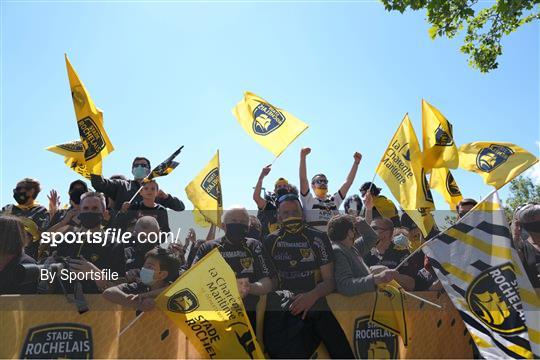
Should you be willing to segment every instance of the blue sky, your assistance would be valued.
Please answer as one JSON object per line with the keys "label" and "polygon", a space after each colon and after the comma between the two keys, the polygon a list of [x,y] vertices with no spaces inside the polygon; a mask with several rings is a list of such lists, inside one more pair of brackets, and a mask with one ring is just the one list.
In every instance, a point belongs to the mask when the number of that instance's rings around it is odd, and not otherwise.
{"label": "blue sky", "polygon": [[[337,190],[352,165],[354,151],[360,151],[364,156],[352,190],[371,179],[378,161],[405,112],[409,112],[417,133],[421,138],[421,101],[423,97],[440,109],[453,124],[456,143],[493,140],[513,142],[538,155],[539,126],[539,24],[527,25],[504,40],[504,54],[499,60],[499,69],[487,75],[467,67],[467,58],[458,51],[462,39],[430,39],[424,12],[388,13],[379,2],[340,3],[3,3],[2,8],[1,204],[13,203],[12,190],[17,180],[29,176],[41,180],[44,190],[37,200],[47,204],[46,193],[54,187],[67,200],[67,185],[78,177],[64,165],[62,157],[44,150],[47,146],[78,138],[63,53],[67,53],[98,107],[104,110],[105,127],[116,149],[104,162],[104,175],[123,174],[130,176],[131,160],[141,154],[158,164],[180,145],[185,145],[177,171],[159,181],[162,188],[187,202],[184,187],[220,149],[222,185],[225,207],[238,203],[255,208],[251,195],[261,168],[273,160],[272,154],[247,137],[230,112],[246,89],[291,112],[311,126],[276,162],[265,184],[268,188],[281,175],[298,184],[299,150],[306,145],[313,148],[308,160],[308,174],[325,172],[330,180],[330,190]],[[464,195],[480,199],[491,191],[478,176],[458,169],[453,173]],[[436,195],[437,207],[447,210],[447,205]],[[376,182],[388,195],[389,191],[378,178]]]}

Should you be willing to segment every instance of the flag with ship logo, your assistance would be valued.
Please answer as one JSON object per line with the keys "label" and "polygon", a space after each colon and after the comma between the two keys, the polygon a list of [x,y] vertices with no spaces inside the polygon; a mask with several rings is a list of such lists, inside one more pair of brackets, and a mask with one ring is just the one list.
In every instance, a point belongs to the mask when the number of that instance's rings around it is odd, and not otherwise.
{"label": "flag with ship logo", "polygon": [[243,100],[238,103],[232,112],[246,133],[261,145],[270,151],[277,157],[304,131],[309,127],[309,126],[285,110],[276,107],[260,97],[250,92],[245,92]]}
{"label": "flag with ship logo", "polygon": [[83,160],[89,173],[100,175],[102,174],[102,160],[115,149],[114,148],[104,128],[103,116],[103,112],[96,107],[87,90],[69,61],[67,54],[65,58],[72,98],[78,126],[80,138],[83,148]]}
{"label": "flag with ship logo", "polygon": [[459,166],[464,169],[479,174],[483,179],[486,184],[491,185],[499,189],[533,165],[538,162],[537,157],[518,146],[510,143],[500,142],[474,142],[460,146],[459,151]]}
{"label": "flag with ship logo", "polygon": [[197,210],[207,219],[219,227],[221,224],[221,215],[223,210],[221,185],[220,178],[219,150],[215,155],[200,173],[187,185],[185,189],[187,196]]}
{"label": "flag with ship logo", "polygon": [[64,162],[69,168],[85,178],[90,179],[90,173],[87,168],[84,158],[84,149],[81,140],[75,140],[62,144],[60,144],[47,147],[46,150],[56,153],[60,155],[64,156]]}
{"label": "flag with ship logo", "polygon": [[451,210],[455,210],[456,207],[463,198],[459,188],[452,174],[449,169],[445,168],[435,168],[431,170],[430,181],[430,188],[435,190],[439,192],[444,198],[446,202],[450,205]]}
{"label": "flag with ship logo", "polygon": [[457,223],[425,245],[424,250],[451,300],[457,309],[477,346],[483,358],[537,358],[540,353],[540,301],[532,287],[516,251],[512,246],[511,235],[507,226],[505,214],[495,191]]}
{"label": "flag with ship logo", "polygon": [[187,337],[189,341],[198,351],[202,358],[234,359],[263,359],[264,355],[256,339],[255,334],[245,310],[242,299],[239,293],[235,274],[216,248],[199,261],[171,285],[164,290],[156,299],[156,307],[164,312]]}
{"label": "flag with ship logo", "polygon": [[456,144],[454,143],[452,124],[440,113],[440,111],[424,100],[422,100],[422,118],[423,140],[423,165],[427,172],[433,168],[457,168],[459,160]]}

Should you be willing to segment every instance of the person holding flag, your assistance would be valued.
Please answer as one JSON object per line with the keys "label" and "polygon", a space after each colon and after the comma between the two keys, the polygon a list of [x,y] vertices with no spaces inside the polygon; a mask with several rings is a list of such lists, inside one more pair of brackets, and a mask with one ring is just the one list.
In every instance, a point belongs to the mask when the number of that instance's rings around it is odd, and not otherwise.
{"label": "person holding flag", "polygon": [[[142,199],[138,193],[145,180],[152,174],[150,162],[146,157],[137,157],[133,160],[132,167],[133,180],[113,179],[106,179],[101,175],[91,174],[91,183],[95,190],[103,193],[114,201],[115,206],[114,210],[120,210],[125,202],[130,202],[135,195],[135,201],[141,201]],[[183,211],[185,207],[182,201],[160,189],[156,198],[156,202],[164,207],[169,208],[175,211]]]}
{"label": "person holding flag", "polygon": [[355,178],[362,156],[358,151],[354,155],[354,162],[345,181],[336,193],[331,196],[328,195],[328,180],[325,174],[318,174],[314,176],[311,181],[311,188],[316,196],[311,194],[307,176],[306,158],[311,152],[311,148],[302,148],[300,156],[300,164],[299,168],[301,201],[306,219],[308,225],[312,226],[321,231],[326,232],[327,224],[331,217],[337,214],[340,206],[347,194]]}

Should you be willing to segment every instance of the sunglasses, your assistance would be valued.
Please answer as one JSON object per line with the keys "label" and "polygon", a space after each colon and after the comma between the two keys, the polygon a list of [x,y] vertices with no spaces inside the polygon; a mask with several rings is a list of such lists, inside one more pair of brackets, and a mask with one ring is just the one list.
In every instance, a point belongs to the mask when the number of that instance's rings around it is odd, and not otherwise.
{"label": "sunglasses", "polygon": [[385,231],[390,230],[389,228],[385,228],[374,226],[371,228],[375,231]]}
{"label": "sunglasses", "polygon": [[290,193],[291,194],[287,194],[280,196],[277,200],[277,202],[280,203],[284,201],[292,200],[296,200],[298,201],[299,199],[297,195]]}
{"label": "sunglasses", "polygon": [[328,184],[328,180],[326,179],[317,179],[313,181],[313,184],[322,185],[326,185]]}

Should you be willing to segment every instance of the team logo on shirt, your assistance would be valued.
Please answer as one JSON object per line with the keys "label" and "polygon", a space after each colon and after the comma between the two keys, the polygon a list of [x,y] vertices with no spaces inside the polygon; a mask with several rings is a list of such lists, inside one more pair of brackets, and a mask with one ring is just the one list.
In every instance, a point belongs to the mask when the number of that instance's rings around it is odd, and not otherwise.
{"label": "team logo on shirt", "polygon": [[50,323],[31,328],[28,332],[21,350],[20,359],[30,359],[87,358],[93,358],[93,347],[92,332],[90,327],[86,325],[75,323]]}
{"label": "team logo on shirt", "polygon": [[251,258],[247,257],[249,258],[244,258],[240,259],[240,263],[244,270],[241,272],[248,271],[249,271],[253,269],[253,262],[252,258]]}
{"label": "team logo on shirt", "polygon": [[86,117],[82,119],[77,121],[80,135],[83,147],[85,151],[84,156],[87,161],[93,158],[99,154],[101,150],[105,149],[105,142],[99,129],[99,128],[91,117]]}
{"label": "team logo on shirt", "polygon": [[482,272],[472,281],[467,290],[466,299],[470,309],[477,319],[491,329],[499,333],[510,335],[522,332],[526,330],[525,321],[525,317],[521,301],[517,287],[517,281],[513,265],[510,263],[492,267]]}
{"label": "team logo on shirt", "polygon": [[369,316],[356,318],[353,336],[354,342],[355,359],[398,359],[398,340],[396,335],[374,324],[369,321]]}
{"label": "team logo on shirt", "polygon": [[312,250],[309,248],[301,248],[300,251],[302,257],[301,262],[305,262],[314,261],[314,256]]}
{"label": "team logo on shirt", "polygon": [[439,125],[435,131],[435,145],[438,146],[451,146],[454,144],[452,132],[452,125],[448,122],[447,122],[449,130],[449,134]]}
{"label": "team logo on shirt", "polygon": [[206,175],[201,184],[202,189],[211,197],[218,201],[218,206],[222,206],[221,202],[222,202],[221,190],[220,177],[219,169],[217,167],[213,169]]}
{"label": "team logo on shirt", "polygon": [[93,263],[94,263],[101,257],[98,254],[94,253],[93,253],[89,256],[88,260]]}
{"label": "team logo on shirt", "polygon": [[234,332],[236,336],[237,341],[243,348],[250,359],[254,359],[254,354],[256,347],[254,342],[253,335],[249,327],[246,323],[240,322],[235,322],[229,326]]}
{"label": "team logo on shirt", "polygon": [[185,314],[191,312],[195,310],[199,307],[199,302],[195,294],[189,289],[185,288],[177,292],[171,297],[169,299],[167,303],[167,309],[172,312],[181,313]]}
{"label": "team logo on shirt", "polygon": [[271,105],[267,103],[259,103],[255,108],[252,115],[253,119],[252,128],[254,133],[260,135],[265,136],[271,133],[277,129],[285,122],[286,118],[280,111]]}
{"label": "team logo on shirt", "polygon": [[461,196],[461,193],[457,184],[455,180],[450,172],[447,173],[446,182],[446,188],[449,194],[454,197],[457,196]]}
{"label": "team logo on shirt", "polygon": [[503,145],[491,144],[490,146],[482,149],[478,152],[476,160],[477,167],[482,171],[489,173],[507,161],[510,156],[514,154],[514,151],[510,148]]}
{"label": "team logo on shirt", "polygon": [[294,266],[292,267],[296,266],[297,262],[296,260],[290,260],[289,262],[291,266]]}

